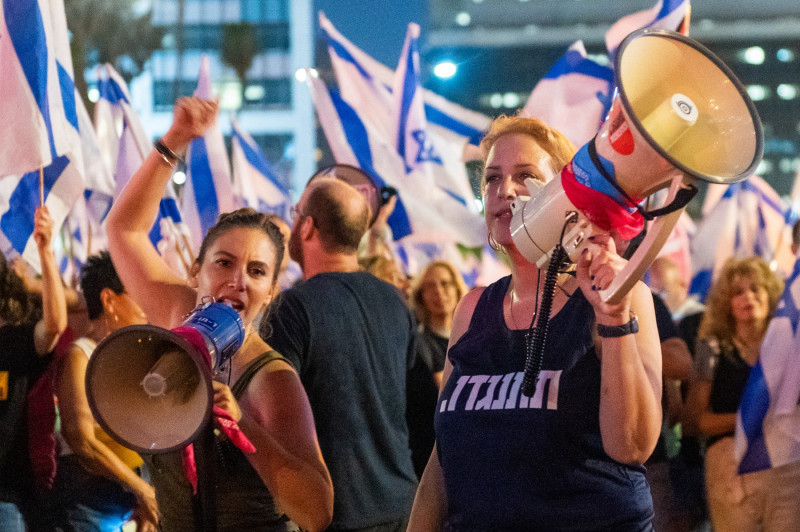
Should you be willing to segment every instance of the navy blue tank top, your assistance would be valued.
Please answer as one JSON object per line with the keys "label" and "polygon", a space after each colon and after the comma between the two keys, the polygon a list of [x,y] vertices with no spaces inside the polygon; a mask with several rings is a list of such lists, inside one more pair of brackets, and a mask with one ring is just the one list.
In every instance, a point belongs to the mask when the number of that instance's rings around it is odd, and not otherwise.
{"label": "navy blue tank top", "polygon": [[600,365],[592,340],[593,309],[579,290],[551,320],[543,365],[535,393],[530,399],[520,393],[525,357],[525,331],[508,329],[503,318],[503,302],[511,277],[506,277],[487,287],[480,298],[467,331],[448,352],[454,369],[439,398],[435,421],[439,461],[443,469],[447,500],[447,530],[651,530],[652,502],[643,467],[625,465],[612,460],[603,450],[599,425]]}

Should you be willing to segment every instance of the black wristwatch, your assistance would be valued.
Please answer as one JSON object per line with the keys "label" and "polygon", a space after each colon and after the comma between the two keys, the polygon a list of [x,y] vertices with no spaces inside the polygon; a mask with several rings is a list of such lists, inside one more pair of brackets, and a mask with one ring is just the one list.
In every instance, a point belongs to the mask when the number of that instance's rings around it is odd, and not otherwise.
{"label": "black wristwatch", "polygon": [[637,333],[639,330],[638,320],[636,315],[632,313],[631,318],[627,323],[615,326],[608,326],[597,323],[597,331],[599,337],[606,338],[615,338]]}

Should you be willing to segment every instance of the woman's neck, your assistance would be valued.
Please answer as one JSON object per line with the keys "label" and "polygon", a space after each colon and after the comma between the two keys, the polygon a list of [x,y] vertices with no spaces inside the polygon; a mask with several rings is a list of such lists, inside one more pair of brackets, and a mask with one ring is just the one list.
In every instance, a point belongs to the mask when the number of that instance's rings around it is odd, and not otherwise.
{"label": "woman's neck", "polygon": [[760,348],[766,329],[766,322],[763,320],[753,320],[751,321],[737,322],[734,343],[739,351],[741,357],[751,365],[755,364],[759,356]]}
{"label": "woman's neck", "polygon": [[544,275],[535,264],[528,262],[519,252],[512,248],[509,251],[512,275],[512,285],[516,298],[520,299],[535,298],[539,288],[541,279]]}
{"label": "woman's neck", "polygon": [[434,333],[442,337],[449,338],[452,328],[452,315],[431,315],[427,324],[427,328]]}
{"label": "woman's neck", "polygon": [[735,335],[738,340],[746,344],[760,343],[763,338],[766,331],[765,322],[764,320],[752,320],[750,321],[743,321],[737,322]]}

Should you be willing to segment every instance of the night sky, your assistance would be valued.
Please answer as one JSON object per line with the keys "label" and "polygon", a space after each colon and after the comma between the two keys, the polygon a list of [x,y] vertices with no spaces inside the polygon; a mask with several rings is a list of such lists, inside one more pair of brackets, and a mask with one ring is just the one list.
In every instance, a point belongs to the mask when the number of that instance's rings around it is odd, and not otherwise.
{"label": "night sky", "polygon": [[[322,10],[335,27],[349,40],[376,59],[392,69],[396,67],[403,44],[408,22],[415,22],[420,24],[424,42],[427,20],[427,2],[420,0],[388,1],[383,0],[315,0],[315,23],[317,11]],[[316,35],[319,36],[318,22]]]}

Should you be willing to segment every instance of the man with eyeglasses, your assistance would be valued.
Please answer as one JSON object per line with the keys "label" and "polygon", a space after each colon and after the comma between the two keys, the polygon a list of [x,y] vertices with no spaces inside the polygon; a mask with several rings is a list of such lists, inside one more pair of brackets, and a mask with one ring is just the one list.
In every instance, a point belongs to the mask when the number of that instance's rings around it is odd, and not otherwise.
{"label": "man with eyeglasses", "polygon": [[333,480],[335,497],[332,530],[404,531],[416,488],[416,479],[410,455],[405,417],[406,373],[415,355],[415,324],[410,312],[393,286],[359,270],[357,251],[359,242],[369,226],[371,211],[364,197],[352,186],[339,179],[320,177],[312,180],[292,212],[293,224],[289,242],[290,257],[302,266],[304,280],[285,292],[269,311],[260,332],[269,344],[294,364],[306,389],[312,408],[321,449]]}

